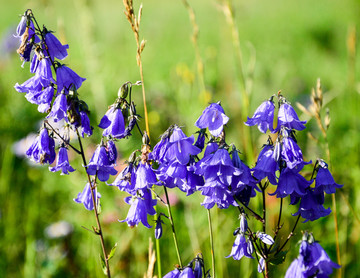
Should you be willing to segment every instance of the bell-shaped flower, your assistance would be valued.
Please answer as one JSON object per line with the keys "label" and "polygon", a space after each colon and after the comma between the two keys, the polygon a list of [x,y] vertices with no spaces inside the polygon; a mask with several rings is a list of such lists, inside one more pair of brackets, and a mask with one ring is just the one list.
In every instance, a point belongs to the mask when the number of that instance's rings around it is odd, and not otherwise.
{"label": "bell-shaped flower", "polygon": [[289,129],[294,129],[300,131],[306,128],[304,124],[307,122],[305,121],[300,121],[295,111],[292,106],[288,103],[287,102],[283,102],[280,106],[278,114],[278,121],[276,129],[272,132],[278,132],[283,127],[285,127]]}
{"label": "bell-shaped flower", "polygon": [[[324,207],[324,193],[315,191],[314,190],[310,188],[306,190],[306,194],[305,195],[301,197],[300,202],[299,210],[294,214],[293,215],[295,216],[302,215],[300,216],[306,220],[304,222],[310,221],[308,220],[313,221],[326,216],[330,214],[331,213],[331,209],[330,208],[326,209]],[[295,203],[290,203],[293,204]]]}
{"label": "bell-shaped flower", "polygon": [[124,137],[125,137],[125,122],[123,114],[121,109],[116,107],[112,106],[106,113],[101,120],[99,126],[100,128],[104,129],[103,134],[103,136],[107,136],[111,135],[112,137],[120,139]]}
{"label": "bell-shaped flower", "polygon": [[136,178],[136,166],[132,163],[130,162],[120,173],[112,184],[108,184],[108,185],[113,186],[115,186],[119,188],[119,190],[127,192],[132,195],[136,194],[135,184]]}
{"label": "bell-shaped flower", "polygon": [[62,60],[67,57],[68,53],[67,54],[67,49],[70,47],[66,44],[67,45],[62,45],[60,41],[53,35],[51,31],[47,31],[47,29],[44,37],[46,46],[47,46],[47,49],[52,60],[55,58]]}
{"label": "bell-shaped flower", "polygon": [[49,136],[48,131],[46,128],[42,128],[39,135],[35,140],[28,150],[27,149],[26,154],[29,158],[37,163],[43,164],[46,163],[50,164],[54,162],[56,156],[55,149],[55,142],[53,138]]}
{"label": "bell-shaped flower", "polygon": [[65,89],[65,93],[66,92],[70,89],[72,85],[76,88],[76,90],[80,88],[82,84],[86,79],[81,77],[71,69],[68,67],[64,65],[59,65],[56,70],[57,90],[59,92]]}
{"label": "bell-shaped flower", "polygon": [[140,162],[137,169],[136,173],[135,188],[137,190],[142,190],[147,188],[151,188],[154,184],[157,184],[157,181],[156,176],[151,166],[147,163]]}
{"label": "bell-shaped flower", "polygon": [[268,195],[275,195],[276,193],[277,198],[284,198],[289,195],[291,195],[297,197],[301,197],[305,195],[306,193],[306,188],[307,188],[312,184],[313,180],[309,181],[308,181],[296,171],[294,169],[284,168],[286,169],[282,170],[280,174],[277,188],[275,192]]}
{"label": "bell-shaped flower", "polygon": [[251,118],[248,117],[246,122],[245,123],[246,125],[251,126],[258,125],[259,132],[266,133],[268,129],[272,132],[273,132],[273,128],[274,114],[275,107],[274,103],[270,100],[266,100],[268,101],[265,101],[258,107],[254,113],[253,117]]}
{"label": "bell-shaped flower", "polygon": [[23,83],[19,85],[17,82],[14,87],[16,91],[20,92],[21,93],[32,93],[41,91],[43,87],[41,83],[40,82],[39,76],[36,76],[36,75],[27,80]]}
{"label": "bell-shaped flower", "polygon": [[126,197],[125,202],[131,206],[127,215],[126,219],[119,222],[127,222],[129,227],[135,227],[141,222],[145,227],[149,228],[153,227],[148,224],[147,215],[155,215],[156,213],[155,209],[153,208],[156,204],[156,199],[152,199],[150,191],[147,189],[138,192],[139,195]]}
{"label": "bell-shaped flower", "polygon": [[54,94],[54,88],[51,86],[49,86],[39,91],[31,91],[26,94],[25,97],[30,103],[33,103],[38,105],[38,111],[42,113],[48,112],[51,106],[51,104]]}
{"label": "bell-shaped flower", "polygon": [[53,118],[54,122],[57,122],[63,119],[65,119],[65,121],[68,121],[67,116],[67,99],[65,93],[64,95],[64,91],[63,91],[55,98],[51,111],[47,117],[48,118]]}
{"label": "bell-shaped flower", "polygon": [[232,256],[234,260],[239,260],[244,256],[253,259],[253,257],[249,251],[253,248],[248,246],[253,244],[251,242],[249,239],[247,242],[245,235],[242,233],[237,233],[235,241],[232,247],[231,253],[225,258],[228,258]]}
{"label": "bell-shaped flower", "polygon": [[170,145],[167,150],[166,155],[167,161],[171,161],[175,159],[180,163],[183,165],[187,165],[190,160],[190,155],[196,155],[202,151],[197,147],[193,145],[194,141],[194,136],[192,135],[191,137],[187,137],[184,133],[179,127],[175,127],[171,136],[170,137],[169,141]]}
{"label": "bell-shaped flower", "polygon": [[41,84],[42,84],[43,87],[46,87],[50,85],[50,82],[55,83],[55,82],[52,75],[51,67],[51,63],[49,59],[44,57],[43,56],[40,60],[38,65],[36,69],[36,76],[38,76]]}
{"label": "bell-shaped flower", "polygon": [[276,185],[277,181],[276,172],[279,168],[278,162],[275,160],[274,153],[274,147],[271,145],[265,145],[263,149],[261,151],[259,155],[257,160],[256,165],[252,170],[254,170],[253,175],[256,179],[260,181],[264,178],[267,177],[269,180],[271,184]]}
{"label": "bell-shaped flower", "polygon": [[198,127],[198,128],[203,129],[208,128],[211,135],[215,137],[219,137],[223,130],[223,126],[226,125],[229,120],[220,104],[216,103],[212,103],[204,110],[202,114],[197,120],[194,125]]}
{"label": "bell-shaped flower", "polygon": [[312,235],[306,232],[300,245],[300,249],[299,256],[292,263],[288,269],[286,273],[285,278],[312,277],[323,277],[325,278],[332,274],[334,268],[340,268],[341,266],[333,262],[325,251],[318,242],[313,239]]}
{"label": "bell-shaped flower", "polygon": [[335,182],[333,177],[328,168],[328,166],[323,160],[319,160],[318,165],[319,163],[319,166],[317,170],[317,175],[315,181],[315,187],[316,191],[322,191],[327,193],[328,194],[332,194],[336,192],[336,188],[340,188],[344,186],[339,184]]}
{"label": "bell-shaped flower", "polygon": [[50,171],[54,172],[61,171],[61,175],[65,174],[69,174],[69,172],[72,172],[76,170],[69,164],[67,149],[66,147],[60,147],[56,162],[56,166],[54,167],[49,167]]}
{"label": "bell-shaped flower", "polygon": [[[92,197],[91,188],[89,183],[87,183],[84,188],[82,192],[78,193],[77,198],[73,199],[74,201],[78,203],[82,203],[87,210],[92,210],[94,209],[94,205]],[[95,186],[94,192],[95,202],[96,200],[96,205],[98,204],[100,197],[101,199],[101,194],[97,192],[97,188]]]}
{"label": "bell-shaped flower", "polygon": [[291,169],[292,169],[298,166],[302,166],[302,165],[311,163],[311,161],[309,162],[304,162],[302,152],[300,148],[295,141],[290,135],[288,131],[288,130],[283,129],[283,134],[284,136],[282,140],[281,157],[282,160],[286,162],[286,166]]}
{"label": "bell-shaped flower", "polygon": [[85,133],[86,134],[89,136],[91,136],[93,131],[92,130],[92,126],[91,128],[90,121],[88,115],[88,113],[84,111],[80,111],[79,113],[80,117],[81,123],[80,122],[81,128],[80,133],[83,138]]}
{"label": "bell-shaped flower", "polygon": [[101,145],[99,146],[98,146],[93,155],[88,165],[86,166],[87,172],[90,175],[97,175],[97,176],[99,180],[104,182],[108,180],[110,175],[115,175],[118,173],[117,172],[114,168],[113,164],[110,164],[107,151],[106,150],[105,146]]}
{"label": "bell-shaped flower", "polygon": [[21,19],[18,25],[16,30],[16,34],[14,34],[14,37],[16,37],[20,38],[24,33],[26,29],[28,20],[31,20],[27,14],[27,12],[25,12],[25,14],[21,16]]}

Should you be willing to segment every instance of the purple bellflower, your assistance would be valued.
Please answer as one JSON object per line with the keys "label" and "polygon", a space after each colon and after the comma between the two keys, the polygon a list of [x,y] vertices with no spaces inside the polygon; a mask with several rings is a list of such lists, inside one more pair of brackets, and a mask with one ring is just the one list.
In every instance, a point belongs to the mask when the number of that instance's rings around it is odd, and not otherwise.
{"label": "purple bellflower", "polygon": [[56,156],[55,149],[55,142],[53,138],[49,136],[48,131],[46,128],[42,128],[39,135],[35,140],[28,150],[26,151],[26,155],[32,160],[37,163],[43,164],[45,163],[52,164],[54,161]]}
{"label": "purple bellflower", "polygon": [[113,186],[115,186],[119,188],[119,190],[124,191],[132,195],[136,194],[135,184],[136,178],[136,167],[131,161],[120,173],[112,184],[108,184],[108,185]]}
{"label": "purple bellflower", "polygon": [[231,253],[225,258],[233,257],[234,260],[239,260],[244,256],[253,259],[253,257],[251,254],[253,250],[252,244],[250,240],[247,241],[245,235],[242,233],[237,233],[235,241],[232,247]]}
{"label": "purple bellflower", "polygon": [[315,187],[316,191],[323,191],[327,193],[328,194],[332,194],[336,192],[336,188],[340,188],[344,186],[336,183],[335,183],[334,179],[330,172],[328,168],[328,166],[323,160],[319,160],[318,163],[319,165],[316,178],[315,181]]}
{"label": "purple bellflower", "polygon": [[75,171],[75,169],[73,169],[69,163],[67,149],[67,148],[63,146],[61,147],[60,147],[56,162],[56,166],[48,169],[53,172],[61,171],[61,175],[68,174],[71,172]]}
{"label": "purple bellflower", "polygon": [[275,160],[274,153],[274,147],[271,145],[265,145],[263,149],[261,151],[259,155],[257,160],[256,165],[252,170],[254,170],[253,175],[256,179],[260,181],[264,178],[267,177],[271,184],[276,185],[277,181],[276,172],[279,168],[278,162]]}
{"label": "purple bellflower", "polygon": [[90,121],[88,115],[85,111],[80,111],[79,114],[80,114],[81,124],[81,135],[83,138],[85,133],[86,134],[89,136],[93,135],[92,134],[92,128],[90,124]]}
{"label": "purple bellflower", "polygon": [[68,67],[64,65],[59,65],[56,70],[57,86],[57,91],[62,91],[64,88],[67,93],[69,91],[72,85],[74,86],[76,90],[80,88],[82,84],[86,79],[81,77],[71,69]]}
{"label": "purple bellflower", "polygon": [[170,145],[167,150],[166,155],[167,161],[171,161],[175,159],[180,163],[184,165],[188,164],[190,160],[190,155],[196,155],[202,151],[197,147],[193,145],[194,141],[194,136],[192,135],[191,137],[187,137],[184,133],[179,127],[175,126],[175,127],[171,136],[170,137],[169,141]]}
{"label": "purple bellflower", "polygon": [[215,137],[219,137],[223,130],[223,126],[229,121],[229,119],[225,114],[224,110],[223,109],[219,103],[212,103],[204,110],[202,114],[197,120],[194,125],[198,127],[198,128],[203,129],[208,128],[211,135]]}
{"label": "purple bellflower", "polygon": [[67,99],[65,94],[63,90],[55,99],[52,107],[51,111],[47,117],[48,118],[53,118],[54,122],[57,122],[63,119],[65,119],[65,121],[68,121],[67,114]]}
{"label": "purple bellflower", "polygon": [[114,137],[119,139],[125,137],[125,123],[124,116],[123,116],[121,108],[117,108],[113,106],[106,112],[106,113],[101,120],[99,126],[100,128],[104,129],[103,134],[103,136],[108,136],[110,135]]}
{"label": "purple bellflower", "polygon": [[38,111],[42,113],[48,112],[51,106],[51,104],[54,94],[54,90],[53,86],[50,85],[42,90],[37,90],[29,91],[25,96],[27,100],[31,103],[37,104],[38,106]]}
{"label": "purple bellflower", "polygon": [[98,146],[93,155],[88,165],[86,166],[87,172],[90,175],[97,175],[97,176],[99,180],[104,182],[108,180],[110,175],[115,175],[118,173],[117,172],[114,168],[113,164],[110,164],[108,154],[106,150],[105,146],[101,145],[99,146]]}
{"label": "purple bellflower", "polygon": [[280,131],[281,127],[285,127],[289,129],[294,129],[300,131],[306,128],[304,124],[307,122],[305,121],[300,121],[295,111],[292,106],[288,103],[287,102],[283,102],[280,106],[278,114],[278,121],[277,126],[274,132],[276,132]]}
{"label": "purple bellflower", "polygon": [[306,188],[307,188],[312,184],[313,180],[309,181],[308,181],[296,171],[294,169],[284,168],[286,169],[282,170],[280,174],[277,188],[275,192],[268,195],[277,195],[277,198],[284,198],[289,195],[293,196],[294,197],[301,197],[305,195],[306,193]]}
{"label": "purple bellflower", "polygon": [[[89,183],[87,183],[84,188],[82,192],[78,193],[77,198],[74,199],[74,201],[78,203],[82,203],[87,210],[93,210],[94,208],[94,206],[92,198],[91,188]],[[100,197],[101,199],[101,194],[97,192],[97,190],[95,187],[95,192],[96,204],[98,204]]]}
{"label": "purple bellflower", "polygon": [[246,122],[244,123],[248,126],[251,126],[258,125],[259,132],[266,133],[268,129],[272,132],[274,131],[273,127],[274,115],[275,106],[272,100],[267,100],[262,103],[256,110],[252,118],[248,118]]}
{"label": "purple bellflower", "polygon": [[[317,220],[318,219],[322,217],[324,217],[330,214],[331,212],[331,208],[325,209],[323,205],[324,203],[324,194],[323,192],[319,192],[310,188],[306,190],[306,194],[305,195],[301,197],[299,209],[299,211],[292,215],[295,216],[301,215],[305,220],[304,222]],[[293,204],[297,203],[297,200],[290,203]]]}
{"label": "purple bellflower", "polygon": [[117,150],[115,144],[113,140],[108,140],[106,145],[108,157],[109,159],[109,163],[111,164],[115,164],[116,166],[117,154]]}
{"label": "purple bellflower", "polygon": [[44,37],[46,45],[48,49],[49,54],[52,60],[54,61],[54,57],[55,58],[62,60],[67,57],[68,53],[67,54],[67,49],[70,47],[66,44],[67,45],[62,45],[60,41],[53,35],[51,31],[49,31],[45,30],[45,37]]}
{"label": "purple bellflower", "polygon": [[137,192],[142,195],[130,196],[125,198],[125,202],[131,206],[127,215],[126,219],[119,222],[127,222],[129,227],[135,227],[141,222],[145,227],[149,228],[153,227],[148,224],[147,218],[147,214],[151,215],[155,215],[156,213],[155,209],[153,208],[156,204],[156,199],[152,199],[150,191],[147,189],[145,189]]}
{"label": "purple bellflower", "polygon": [[147,163],[140,162],[139,164],[136,172],[135,187],[136,190],[142,190],[147,188],[151,188],[153,185],[158,183],[156,177],[156,176],[151,166]]}
{"label": "purple bellflower", "polygon": [[300,245],[299,257],[294,260],[288,269],[286,273],[285,278],[300,278],[315,277],[328,278],[330,274],[332,274],[334,268],[340,268],[341,266],[333,262],[329,257],[325,250],[321,246],[318,242],[315,242],[313,236],[305,232],[303,239]]}

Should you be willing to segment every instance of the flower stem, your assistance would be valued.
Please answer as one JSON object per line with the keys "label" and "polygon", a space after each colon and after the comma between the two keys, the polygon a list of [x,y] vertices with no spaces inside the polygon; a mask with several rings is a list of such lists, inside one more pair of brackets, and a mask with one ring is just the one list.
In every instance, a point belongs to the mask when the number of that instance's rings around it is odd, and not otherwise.
{"label": "flower stem", "polygon": [[297,219],[292,230],[289,234],[286,240],[280,248],[278,249],[277,250],[275,254],[275,257],[278,253],[282,252],[281,251],[285,246],[290,239],[293,235],[297,225],[301,216],[300,214],[297,218]]}
{"label": "flower stem", "polygon": [[175,226],[173,220],[172,214],[171,212],[171,208],[167,191],[167,189],[164,185],[165,196],[166,196],[167,205],[166,205],[168,210],[170,223],[171,223],[172,230],[174,242],[177,255],[180,267],[182,267],[182,263],[179,250],[176,233]]}
{"label": "flower stem", "polygon": [[214,247],[213,236],[212,227],[211,216],[210,209],[207,209],[208,218],[209,228],[210,243],[211,247],[211,251],[212,267],[212,278],[215,278],[215,262]]}
{"label": "flower stem", "polygon": [[[103,234],[100,221],[99,218],[99,214],[97,209],[96,194],[95,190],[96,188],[96,183],[94,186],[88,173],[86,172],[88,181],[90,185],[91,189],[92,200],[94,208],[94,213],[97,225],[97,227],[96,231],[94,231],[100,238],[101,245],[105,263],[106,267],[106,274],[108,278],[111,278],[110,267],[109,268],[108,258],[105,246]],[[80,149],[81,155],[85,169],[86,170],[86,166],[87,164],[81,139],[80,135],[77,128],[76,127],[76,131],[78,138]]]}

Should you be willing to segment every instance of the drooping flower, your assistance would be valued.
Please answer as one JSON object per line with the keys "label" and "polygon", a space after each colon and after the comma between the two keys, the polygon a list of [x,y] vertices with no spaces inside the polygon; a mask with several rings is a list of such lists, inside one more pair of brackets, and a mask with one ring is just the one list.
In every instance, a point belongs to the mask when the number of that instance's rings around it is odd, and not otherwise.
{"label": "drooping flower", "polygon": [[304,162],[302,152],[300,148],[290,134],[292,133],[285,129],[282,129],[283,138],[282,138],[281,159],[286,162],[286,167],[292,169],[298,166],[303,166],[304,164],[308,164],[312,162]]}
{"label": "drooping flower", "polygon": [[169,141],[170,145],[167,150],[166,155],[166,157],[168,161],[172,161],[175,159],[180,163],[183,165],[187,165],[190,160],[190,155],[196,155],[202,151],[197,147],[193,145],[194,141],[194,136],[192,135],[191,137],[187,137],[184,133],[179,127],[175,126],[175,127],[171,136],[170,137]]}
{"label": "drooping flower", "polygon": [[276,193],[277,198],[284,198],[289,195],[291,195],[295,197],[301,197],[305,195],[306,193],[306,188],[307,188],[311,185],[313,181],[308,181],[294,169],[285,168],[285,169],[281,171],[279,178],[278,185],[276,191],[269,195],[275,195]]}
{"label": "drooping flower", "polygon": [[269,235],[262,232],[257,232],[256,235],[262,242],[268,245],[270,245],[274,244],[274,239]]}
{"label": "drooping flower", "polygon": [[42,90],[38,91],[37,90],[29,91],[25,96],[27,100],[31,103],[37,104],[38,106],[38,111],[42,113],[48,112],[51,106],[51,104],[54,94],[54,89],[52,86],[48,86]]}
{"label": "drooping flower", "polygon": [[155,215],[156,213],[155,209],[153,208],[156,204],[156,199],[152,199],[149,189],[143,189],[145,190],[138,191],[138,195],[134,196],[130,196],[125,198],[125,202],[131,206],[126,219],[119,222],[127,222],[128,226],[131,227],[137,226],[141,222],[145,227],[149,228],[153,227],[148,224],[147,218],[147,214],[151,215]]}
{"label": "drooping flower", "polygon": [[69,172],[72,172],[76,170],[72,168],[70,164],[68,158],[67,148],[63,146],[61,146],[57,157],[56,166],[51,168],[50,166],[49,170],[53,172],[61,171],[61,175],[65,174],[69,174]]}
{"label": "drooping flower", "polygon": [[319,165],[316,178],[315,181],[315,187],[316,191],[323,191],[327,193],[328,194],[332,194],[336,192],[336,188],[340,188],[344,186],[343,185],[337,184],[335,181],[328,168],[328,166],[323,160],[319,160],[318,163]]}
{"label": "drooping flower", "polygon": [[67,54],[67,49],[70,47],[66,44],[67,45],[62,45],[60,41],[53,35],[51,31],[45,30],[45,35],[44,37],[47,48],[47,49],[52,60],[55,58],[62,60],[67,57],[68,53]]}
{"label": "drooping flower", "polygon": [[198,135],[197,139],[194,145],[200,149],[202,151],[205,145],[206,133],[206,129],[202,129],[196,133],[198,133]]}
{"label": "drooping flower", "polygon": [[67,116],[67,99],[65,94],[63,90],[55,99],[52,107],[51,111],[47,117],[48,118],[53,118],[54,122],[57,122],[63,119],[64,119],[67,121],[68,121]]}
{"label": "drooping flower", "polygon": [[119,190],[124,191],[132,195],[136,194],[135,184],[136,178],[136,166],[131,162],[129,162],[128,166],[125,167],[116,178],[114,182],[112,184],[108,184],[108,185],[113,186],[115,186],[119,188]]}
{"label": "drooping flower", "polygon": [[59,65],[56,70],[57,88],[58,93],[64,89],[66,93],[70,89],[72,85],[74,86],[76,90],[78,90],[86,79],[81,77],[71,69],[68,67],[64,65]]}
{"label": "drooping flower", "polygon": [[278,114],[278,121],[276,129],[275,128],[273,132],[278,132],[283,127],[285,127],[289,129],[294,129],[300,131],[306,128],[304,124],[307,122],[305,121],[300,121],[295,111],[292,106],[288,103],[287,102],[283,102],[280,106]]}
{"label": "drooping flower", "polygon": [[246,122],[245,123],[246,125],[251,126],[258,125],[259,132],[266,133],[268,129],[272,132],[274,131],[273,127],[274,115],[275,106],[272,100],[268,100],[266,101],[265,101],[258,107],[254,113],[253,117],[251,118],[248,117]]}
{"label": "drooping flower", "polygon": [[90,119],[89,121],[88,113],[84,111],[80,111],[79,113],[80,115],[80,119],[81,123],[80,124],[81,128],[80,133],[81,131],[81,136],[84,137],[84,134],[88,134],[86,135],[91,136],[92,134],[92,128],[90,124]]}
{"label": "drooping flower", "polygon": [[144,163],[140,162],[139,164],[136,172],[135,187],[136,190],[150,188],[155,184],[157,184],[157,181],[156,176],[152,168],[148,163]]}
{"label": "drooping flower", "polygon": [[269,180],[271,184],[276,185],[277,181],[276,172],[279,168],[278,162],[275,160],[274,153],[274,147],[271,145],[265,145],[263,149],[261,151],[259,155],[257,160],[256,165],[252,170],[254,170],[253,175],[256,179],[260,181],[264,178],[267,177]]}
{"label": "drooping flower", "polygon": [[117,172],[114,168],[113,164],[110,164],[108,156],[106,149],[104,145],[99,145],[101,146],[98,146],[93,155],[88,165],[86,166],[87,172],[90,175],[97,175],[97,176],[99,180],[104,182],[108,180],[110,175],[115,175],[118,173]]}
{"label": "drooping flower", "polygon": [[46,163],[50,164],[54,162],[56,156],[55,149],[55,142],[53,138],[49,136],[48,131],[46,128],[42,128],[41,132],[40,130],[40,135],[38,136],[30,147],[26,152],[26,154],[29,158],[37,163],[43,164]]}
{"label": "drooping flower", "polygon": [[120,139],[124,137],[125,137],[125,122],[123,114],[121,108],[119,108],[112,106],[106,113],[101,120],[99,126],[100,128],[104,129],[103,134],[103,136],[107,136],[111,135],[112,137]]}
{"label": "drooping flower", "polygon": [[294,260],[288,269],[286,273],[285,278],[300,278],[315,277],[328,278],[330,274],[332,274],[334,268],[340,268],[341,266],[335,263],[331,260],[326,252],[319,243],[315,241],[312,235],[305,232],[302,240],[300,246],[299,256]]}
{"label": "drooping flower", "polygon": [[[87,183],[84,188],[82,192],[78,193],[77,198],[73,199],[74,201],[78,203],[82,203],[87,210],[93,210],[94,208],[93,200],[92,197],[91,188],[89,183]],[[94,191],[96,204],[98,204],[100,197],[101,199],[101,194],[97,192],[97,188],[95,187]]]}
{"label": "drooping flower", "polygon": [[231,253],[225,258],[228,258],[232,256],[234,260],[239,260],[244,256],[253,259],[253,257],[249,251],[251,251],[252,247],[248,246],[253,244],[251,242],[249,239],[247,242],[245,235],[242,233],[238,233],[236,236],[236,238],[234,243],[232,247]]}
{"label": "drooping flower", "polygon": [[221,136],[220,135],[223,130],[223,127],[229,120],[220,104],[218,103],[212,103],[204,110],[202,114],[197,120],[194,125],[198,127],[198,128],[203,129],[208,128],[211,135],[215,137]]}
{"label": "drooping flower", "polygon": [[[305,195],[301,197],[300,202],[299,210],[294,214],[292,215],[296,216],[300,215],[306,220],[303,222],[307,222],[308,220],[313,221],[326,216],[330,214],[331,213],[331,209],[330,208],[326,209],[324,207],[324,193],[309,188],[309,189],[306,190],[306,194]],[[292,204],[293,204],[297,203],[297,199],[296,201],[291,203]]]}

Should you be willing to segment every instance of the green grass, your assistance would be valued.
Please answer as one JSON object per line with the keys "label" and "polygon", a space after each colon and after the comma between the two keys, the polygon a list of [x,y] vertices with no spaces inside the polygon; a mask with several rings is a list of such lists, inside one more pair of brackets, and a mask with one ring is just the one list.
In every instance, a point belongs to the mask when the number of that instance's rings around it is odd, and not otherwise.
{"label": "green grass", "polygon": [[[354,26],[359,33],[358,0],[306,1],[298,2],[273,0],[269,2],[259,1],[234,1],[235,20],[238,28],[245,72],[252,85],[250,96],[250,113],[263,101],[279,90],[294,104],[298,101],[305,105],[309,103],[311,88],[315,87],[317,78],[321,78],[326,106],[330,109],[331,123],[328,133],[331,155],[332,170],[336,181],[345,186],[336,194],[339,223],[340,244],[344,277],[358,277],[360,215],[359,118],[359,58],[351,64],[347,44],[349,32]],[[98,239],[80,226],[90,227],[95,224],[93,214],[72,200],[86,183],[80,162],[75,163],[77,170],[70,177],[51,173],[45,167],[36,167],[13,155],[12,146],[14,142],[37,130],[37,122],[43,117],[36,112],[36,106],[28,103],[21,94],[12,89],[15,83],[21,83],[30,78],[27,64],[23,70],[15,52],[7,55],[0,54],[0,236],[0,277],[101,277],[98,254],[100,250]],[[136,47],[133,35],[123,13],[122,1],[45,1],[3,3],[0,12],[0,34],[4,36],[9,28],[15,28],[22,13],[28,8],[32,9],[39,23],[45,25],[70,46],[69,55],[65,62],[81,76],[88,78],[78,93],[90,106],[92,125],[96,124],[116,97],[118,88],[126,81],[134,82],[140,79],[135,57]],[[143,56],[144,75],[150,114],[150,127],[153,144],[161,133],[173,122],[183,126],[188,135],[196,131],[194,123],[207,104],[200,95],[194,50],[191,40],[192,28],[187,11],[180,1],[149,1],[144,1],[140,37],[147,40]],[[220,100],[230,119],[227,133],[228,143],[234,142],[242,150],[241,137],[241,89],[230,30],[217,1],[191,1],[200,30],[198,43],[204,66],[204,80],[211,102]],[[123,199],[126,195],[114,188],[101,184],[102,204],[102,218],[107,246],[118,243],[118,249],[111,263],[113,277],[142,277],[147,268],[148,239],[154,232],[141,226],[131,229],[116,220],[125,218],[128,208]],[[170,190],[180,199],[173,209],[183,261],[188,263],[199,251],[203,252],[208,268],[210,263],[206,210],[199,206],[203,198],[199,193],[187,198],[177,190]],[[225,258],[230,252],[233,241],[232,231],[237,227],[237,209],[213,210],[217,277],[232,277],[236,276],[259,277],[254,263],[249,265],[245,258],[240,262]],[[310,229],[332,258],[336,259],[333,216],[311,223],[302,224],[289,247],[288,260],[278,268],[282,275],[298,252],[295,243],[300,237],[300,230]],[[177,261],[169,225],[161,241],[163,272],[170,271]],[[65,239],[49,239],[44,233],[46,226],[61,219],[73,224],[74,232]],[[326,156],[322,146],[312,143],[305,131],[297,135],[307,160]],[[135,136],[118,145],[122,156],[126,160],[132,149],[140,147],[140,138]],[[254,152],[258,153],[266,137],[260,136],[256,128],[251,128]],[[139,114],[142,114],[141,89],[135,87],[133,92]],[[321,137],[314,120],[310,120],[307,129],[315,135]],[[101,135],[98,131],[86,144],[97,144]],[[327,195],[326,204],[331,207],[331,198]],[[252,61],[256,61],[253,71],[249,70]],[[286,212],[288,216],[295,212],[289,208]],[[159,210],[165,212],[165,207],[160,205]],[[146,128],[142,119],[141,127]]]}

